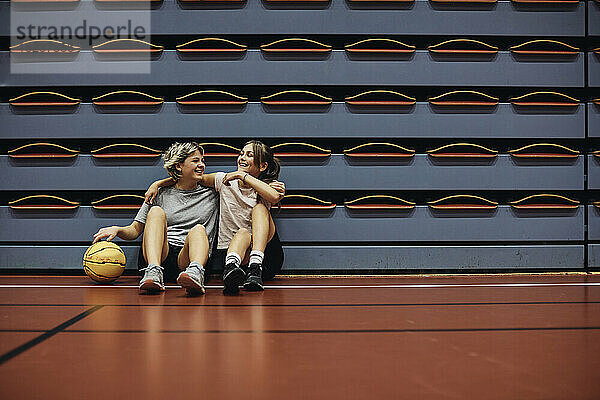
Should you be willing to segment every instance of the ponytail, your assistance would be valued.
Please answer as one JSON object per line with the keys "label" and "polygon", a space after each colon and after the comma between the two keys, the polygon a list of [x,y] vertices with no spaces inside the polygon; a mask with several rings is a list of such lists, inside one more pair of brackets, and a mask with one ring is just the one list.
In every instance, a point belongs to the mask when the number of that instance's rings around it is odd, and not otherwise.
{"label": "ponytail", "polygon": [[267,167],[257,178],[265,182],[269,183],[278,179],[280,171],[280,162],[274,155],[273,151],[270,147],[259,141],[255,140],[252,140],[247,142],[244,146],[251,144],[253,148],[254,158],[254,162],[259,168],[263,163],[267,163]]}

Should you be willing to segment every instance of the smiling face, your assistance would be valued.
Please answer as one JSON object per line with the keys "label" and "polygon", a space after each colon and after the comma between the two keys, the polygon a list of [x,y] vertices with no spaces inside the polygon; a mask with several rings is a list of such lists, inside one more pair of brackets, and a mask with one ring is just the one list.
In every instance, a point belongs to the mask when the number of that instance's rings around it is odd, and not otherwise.
{"label": "smiling face", "polygon": [[204,157],[200,151],[196,150],[191,154],[187,157],[183,163],[179,163],[179,168],[178,168],[181,172],[181,179],[186,180],[192,180],[199,181],[201,178],[205,169]]}
{"label": "smiling face", "polygon": [[255,162],[255,157],[253,147],[251,143],[245,145],[238,155],[237,162],[238,171],[247,173],[255,177],[258,177],[262,171],[266,170],[266,163],[259,167]]}

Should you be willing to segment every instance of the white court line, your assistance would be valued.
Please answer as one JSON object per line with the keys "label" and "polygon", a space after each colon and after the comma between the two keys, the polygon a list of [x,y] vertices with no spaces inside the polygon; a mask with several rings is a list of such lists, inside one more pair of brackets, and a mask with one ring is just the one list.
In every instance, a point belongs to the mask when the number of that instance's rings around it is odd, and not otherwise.
{"label": "white court line", "polygon": [[[495,288],[518,287],[545,287],[568,286],[600,286],[600,282],[580,283],[516,283],[494,284],[401,284],[379,285],[266,285],[264,289],[333,289],[356,288],[451,288],[461,288],[484,287]],[[12,285],[0,285],[0,289],[15,288],[129,288],[138,288],[138,285],[32,285]],[[222,289],[224,285],[207,285],[206,288],[211,289]],[[175,285],[166,285],[167,289],[181,288],[181,286]]]}

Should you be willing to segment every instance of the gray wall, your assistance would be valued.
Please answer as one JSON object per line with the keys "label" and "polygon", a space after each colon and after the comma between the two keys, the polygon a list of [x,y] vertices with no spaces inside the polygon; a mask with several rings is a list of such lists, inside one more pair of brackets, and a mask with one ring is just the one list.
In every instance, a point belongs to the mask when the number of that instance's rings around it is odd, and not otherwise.
{"label": "gray wall", "polygon": [[[564,138],[583,139],[585,135],[585,105],[566,110],[522,109],[503,103],[495,107],[481,109],[442,107],[434,107],[427,103],[419,102],[415,106],[401,109],[395,112],[380,112],[353,110],[344,103],[335,103],[330,106],[316,109],[289,109],[276,112],[258,103],[252,103],[239,110],[228,112],[184,112],[174,103],[165,103],[159,109],[143,112],[104,113],[92,104],[81,104],[72,113],[50,114],[23,114],[6,104],[0,105],[0,121],[4,128],[0,132],[0,139],[57,139],[81,137],[83,131],[86,138],[102,138],[107,140],[179,137],[207,139],[212,138],[304,138],[308,139],[331,138],[339,139],[348,138],[448,138],[470,138],[485,139],[502,138],[555,139]],[[591,112],[590,124],[596,116]]]}
{"label": "gray wall", "polygon": [[[451,85],[464,86],[519,86],[560,87],[582,87],[584,82],[584,57],[581,53],[577,56],[557,60],[517,57],[507,51],[503,51],[492,57],[469,56],[461,57],[435,56],[425,50],[420,50],[410,56],[396,60],[353,59],[343,50],[335,50],[325,57],[317,59],[307,59],[300,56],[290,59],[267,58],[260,50],[249,50],[240,59],[224,60],[182,59],[175,50],[167,50],[156,60],[152,60],[150,73],[136,74],[77,74],[75,71],[85,70],[86,66],[96,64],[110,72],[126,61],[109,61],[97,57],[90,51],[81,51],[74,60],[68,63],[60,62],[32,63],[27,58],[17,66],[24,73],[17,75],[8,75],[4,84],[8,86],[30,86],[49,85],[62,86],[83,84],[88,85],[287,85],[408,85],[431,86]],[[132,70],[143,70],[146,61],[128,61]],[[598,59],[590,54],[590,78],[597,69]],[[0,52],[0,63],[7,64],[11,55],[7,52]],[[39,73],[43,64],[43,71],[57,71],[54,73]],[[36,77],[33,81],[28,74],[36,73]],[[68,74],[70,67],[74,71]]]}
{"label": "gray wall", "polygon": [[[379,5],[355,5],[343,0],[332,0],[323,7],[300,5],[295,9],[286,5],[272,5],[259,0],[224,6],[210,5],[203,7],[195,7],[170,0],[161,3],[159,8],[152,11],[151,20],[151,33],[157,35],[197,34],[201,26],[201,33],[206,35],[225,34],[275,34],[290,35],[325,34],[348,35],[354,34],[405,35],[503,35],[526,36],[585,36],[585,2],[579,2],[576,6],[558,7],[521,7],[509,1],[499,1],[493,5],[481,7],[445,7],[423,0],[416,1],[412,4],[386,8]],[[62,5],[63,8],[84,13],[98,6],[93,2],[85,1],[73,7]],[[64,16],[59,10],[44,12],[43,19],[48,24],[63,20]],[[0,2],[0,11],[5,16],[11,6],[9,2]],[[3,26],[0,35],[8,35],[7,26]],[[28,9],[21,5],[18,9]]]}
{"label": "gray wall", "polygon": [[[595,138],[600,137],[600,108],[589,100],[600,97],[600,57],[588,51],[600,36],[600,6],[592,1],[563,6],[523,6],[507,0],[491,4],[441,4],[420,0],[399,6],[333,0],[324,4],[274,4],[263,1],[202,5],[165,0],[149,11],[152,35],[173,44],[199,37],[234,35],[237,42],[267,43],[282,37],[311,37],[337,45],[326,57],[268,57],[255,46],[237,59],[191,59],[180,56],[172,46],[151,63],[150,73],[135,73],[144,66],[139,61],[98,59],[88,48],[69,60],[12,59],[21,71],[42,73],[11,73],[11,54],[4,48],[0,49],[0,147],[0,167],[5,172],[0,183],[0,269],[80,269],[81,255],[99,226],[129,223],[135,212],[94,211],[89,202],[114,193],[142,193],[152,180],[165,176],[160,159],[119,161],[93,159],[89,150],[103,144],[134,142],[156,146],[178,138],[241,143],[248,138],[259,138],[273,144],[290,141],[304,141],[333,149],[333,155],[319,160],[284,160],[281,175],[290,194],[310,194],[337,202],[337,207],[327,212],[276,211],[276,223],[286,251],[284,271],[423,270],[581,270],[600,267],[600,213],[590,203],[600,199],[600,163],[590,152],[599,149]],[[341,46],[369,37],[391,37],[420,46],[413,55],[391,59],[350,57]],[[153,109],[108,110],[91,105],[91,97],[115,88],[138,89],[167,100]],[[239,108],[181,108],[174,98],[201,88],[218,88],[251,96],[249,104]],[[418,98],[417,105],[395,109],[350,107],[342,97],[375,88],[390,88]],[[489,57],[434,57],[425,47],[457,36],[500,44],[499,53]],[[293,88],[306,88],[335,98],[329,107],[269,108],[258,102],[259,96]],[[400,161],[352,160],[341,151],[359,143],[385,140],[418,150],[414,157]],[[8,99],[32,90],[55,91],[82,98],[82,104],[69,110],[21,109],[8,105]],[[355,212],[346,208],[343,201],[374,193],[389,193],[417,201],[417,207],[407,212]],[[543,37],[581,45],[581,52],[572,57],[525,57],[513,55],[507,47]],[[72,160],[16,160],[8,157],[7,150],[36,141],[60,143],[82,151]],[[458,193],[478,194],[501,202],[497,209],[485,212],[462,211],[440,212],[428,208],[427,201]],[[425,154],[425,150],[454,142],[474,142],[501,150],[493,160],[456,159],[442,162]],[[501,98],[496,107],[433,107],[426,97],[462,89],[479,90]],[[83,202],[73,211],[18,211],[8,208],[8,201],[36,193],[53,194]],[[546,142],[562,144],[582,151],[579,157],[564,161],[545,158],[527,161],[517,160],[506,152],[526,144]],[[517,211],[507,203],[535,193],[555,193],[582,200],[575,210]],[[582,99],[577,107],[515,107],[508,99],[535,90],[563,92]],[[48,25],[96,11],[109,15],[113,6],[88,1],[46,6],[41,22]],[[25,17],[33,6],[0,1],[0,21],[9,21],[10,10]],[[127,253],[129,269],[134,269],[140,240],[133,243],[119,242]],[[234,160],[208,159],[208,172],[232,169]],[[0,24],[0,35],[8,44],[9,24]],[[131,17],[144,16],[136,4],[130,12]],[[128,74],[107,73],[116,67],[128,69]],[[100,73],[71,73],[82,68]]]}

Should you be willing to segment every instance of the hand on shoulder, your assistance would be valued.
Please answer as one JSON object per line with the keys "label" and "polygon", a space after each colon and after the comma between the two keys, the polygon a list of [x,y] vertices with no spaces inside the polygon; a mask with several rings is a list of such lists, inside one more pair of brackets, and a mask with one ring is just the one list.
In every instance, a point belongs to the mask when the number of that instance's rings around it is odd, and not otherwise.
{"label": "hand on shoulder", "polygon": [[152,205],[159,191],[160,187],[158,183],[156,182],[155,182],[151,184],[147,190],[144,195],[145,201],[148,204]]}
{"label": "hand on shoulder", "polygon": [[229,186],[231,181],[236,180],[242,180],[245,175],[247,175],[247,173],[242,173],[238,171],[234,171],[226,174],[225,175],[222,182],[225,185]]}
{"label": "hand on shoulder", "polygon": [[281,199],[285,194],[285,186],[284,182],[278,181],[273,181],[269,183],[269,186],[274,189],[279,193]]}

